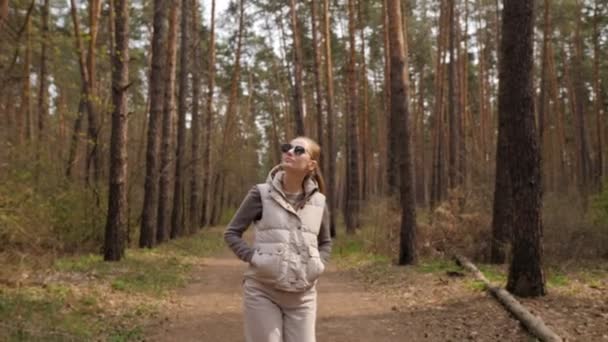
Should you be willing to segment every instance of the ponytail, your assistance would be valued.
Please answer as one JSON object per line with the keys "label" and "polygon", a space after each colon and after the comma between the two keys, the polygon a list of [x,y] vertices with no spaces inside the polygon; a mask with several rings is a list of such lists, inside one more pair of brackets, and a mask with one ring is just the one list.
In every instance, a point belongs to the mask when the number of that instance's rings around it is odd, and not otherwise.
{"label": "ponytail", "polygon": [[317,183],[319,190],[320,193],[325,194],[326,192],[326,185],[323,177],[319,167],[318,168],[318,164],[314,171],[313,176],[315,180]]}

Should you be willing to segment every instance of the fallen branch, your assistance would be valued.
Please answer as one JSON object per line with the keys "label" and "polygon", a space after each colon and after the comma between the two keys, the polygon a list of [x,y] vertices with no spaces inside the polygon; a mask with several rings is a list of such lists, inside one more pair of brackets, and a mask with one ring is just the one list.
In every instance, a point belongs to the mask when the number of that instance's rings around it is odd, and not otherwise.
{"label": "fallen branch", "polygon": [[562,338],[545,325],[541,318],[535,316],[522,305],[509,293],[505,290],[499,287],[493,286],[483,274],[478,270],[476,266],[463,256],[457,255],[453,257],[459,265],[472,273],[476,278],[484,283],[485,289],[491,293],[496,298],[528,329],[528,331],[543,341],[552,342],[563,342]]}

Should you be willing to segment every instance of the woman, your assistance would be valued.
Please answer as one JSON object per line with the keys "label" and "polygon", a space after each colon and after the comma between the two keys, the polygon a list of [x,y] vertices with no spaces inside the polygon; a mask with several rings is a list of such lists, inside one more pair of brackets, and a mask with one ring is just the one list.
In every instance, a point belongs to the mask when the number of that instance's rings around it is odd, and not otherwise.
{"label": "woman", "polygon": [[[316,282],[328,262],[331,250],[331,240],[329,226],[329,217],[325,202],[324,183],[318,164],[321,149],[312,139],[299,137],[282,146],[282,163],[271,170],[265,183],[254,186],[249,192],[225,231],[224,237],[227,244],[240,259],[249,263],[243,284],[245,332],[246,342],[314,342],[317,300]],[[251,222],[254,226],[255,237],[252,248],[241,238]]]}

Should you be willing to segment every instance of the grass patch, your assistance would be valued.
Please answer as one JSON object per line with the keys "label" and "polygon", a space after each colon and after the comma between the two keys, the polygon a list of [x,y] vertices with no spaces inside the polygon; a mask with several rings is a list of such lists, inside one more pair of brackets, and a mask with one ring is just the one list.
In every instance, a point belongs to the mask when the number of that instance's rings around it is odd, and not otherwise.
{"label": "grass patch", "polygon": [[490,282],[496,285],[497,284],[502,285],[506,284],[507,280],[507,276],[502,265],[481,264],[477,266],[479,269]]}
{"label": "grass patch", "polygon": [[477,292],[481,292],[485,290],[485,285],[483,282],[476,279],[475,279],[470,278],[465,280],[465,286],[470,289]]}
{"label": "grass patch", "polygon": [[456,265],[453,261],[445,259],[429,259],[420,261],[417,270],[422,273],[435,273],[456,272],[462,272],[462,269]]}
{"label": "grass patch", "polygon": [[75,257],[57,259],[54,266],[57,271],[79,273],[108,281],[114,290],[132,293],[144,293],[150,295],[162,296],[169,290],[185,285],[189,271],[198,258],[204,257],[214,253],[223,248],[223,240],[220,231],[208,231],[192,236],[174,240],[153,249],[128,249],[125,258],[119,262],[115,263],[104,262],[101,256],[92,254]]}
{"label": "grass patch", "polygon": [[50,341],[83,340],[91,340],[98,332],[93,317],[85,314],[81,310],[81,304],[73,300],[73,294],[65,295],[64,291],[59,292],[50,287],[45,289],[35,288],[9,289],[2,289],[0,296],[0,315],[2,324],[7,324],[0,329],[5,332],[0,334],[0,339],[9,341],[40,340]]}
{"label": "grass patch", "polygon": [[551,287],[562,287],[566,286],[570,284],[570,280],[567,275],[558,271],[554,270],[549,270],[547,273],[547,285]]}
{"label": "grass patch", "polygon": [[[201,262],[201,258],[215,253],[224,247],[221,231],[213,229],[166,243],[154,249],[128,249],[124,259],[119,262],[104,262],[101,256],[91,254],[57,259],[49,272],[57,279],[44,286],[34,285],[15,288],[0,287],[0,341],[88,341],[92,340],[115,341],[135,341],[144,339],[142,324],[160,312],[164,300],[171,291],[185,284],[193,265]],[[35,273],[33,269],[27,272]]]}
{"label": "grass patch", "polygon": [[386,265],[390,264],[390,259],[383,255],[374,253],[366,250],[364,242],[362,239],[357,236],[342,235],[339,239],[335,240],[332,253],[332,258],[339,267],[346,268],[354,268],[372,265],[386,264]]}

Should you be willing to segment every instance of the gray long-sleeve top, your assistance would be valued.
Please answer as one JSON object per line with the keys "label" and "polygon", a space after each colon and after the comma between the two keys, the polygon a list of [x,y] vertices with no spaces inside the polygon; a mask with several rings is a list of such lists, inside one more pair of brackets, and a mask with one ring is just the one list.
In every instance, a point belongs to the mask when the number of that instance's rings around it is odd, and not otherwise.
{"label": "gray long-sleeve top", "polygon": [[[241,236],[248,228],[253,221],[261,220],[263,211],[261,197],[258,189],[255,185],[248,193],[226,229],[224,233],[224,240],[238,258],[249,263],[253,255],[254,251]],[[325,206],[321,225],[318,237],[318,247],[322,261],[326,264],[330,258],[332,243],[330,232],[330,227],[329,212],[327,206]]]}

